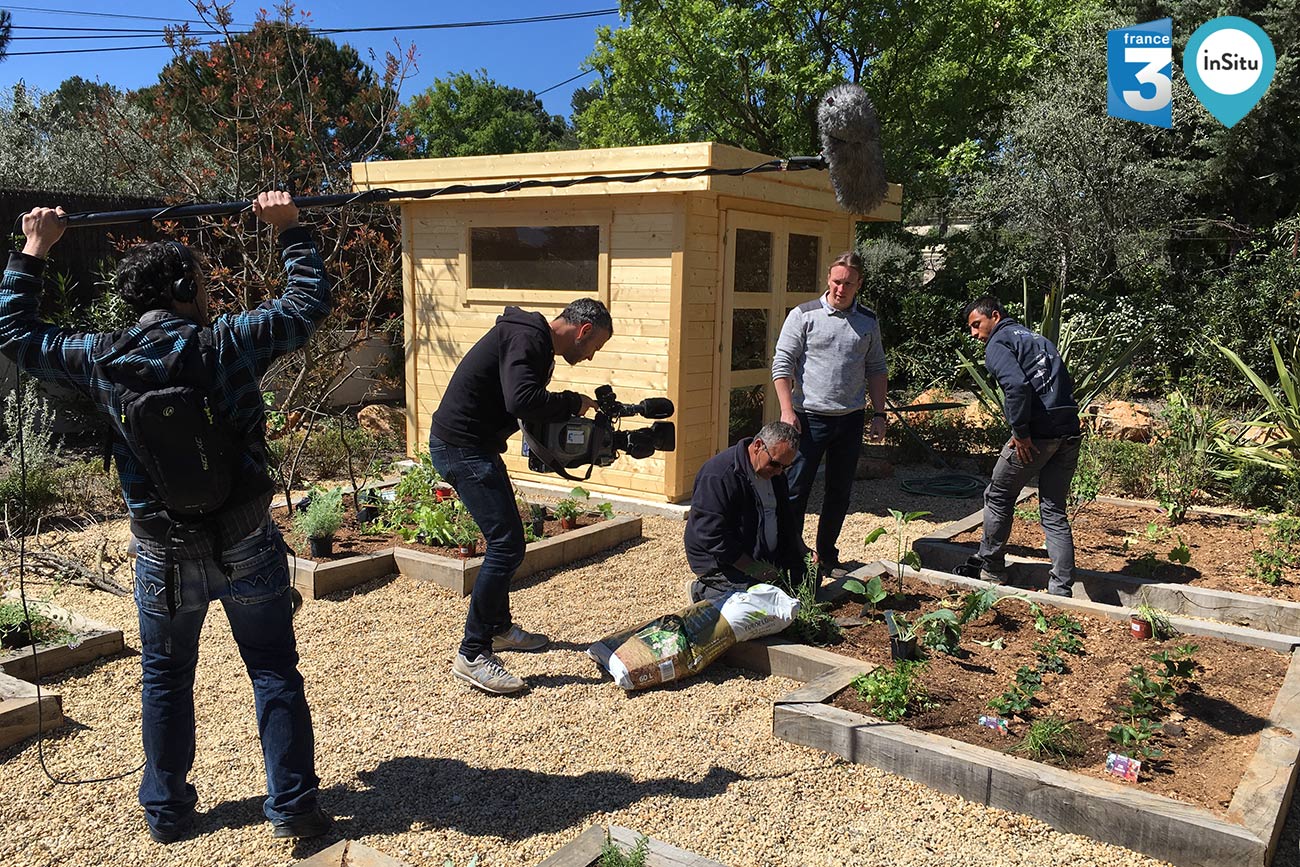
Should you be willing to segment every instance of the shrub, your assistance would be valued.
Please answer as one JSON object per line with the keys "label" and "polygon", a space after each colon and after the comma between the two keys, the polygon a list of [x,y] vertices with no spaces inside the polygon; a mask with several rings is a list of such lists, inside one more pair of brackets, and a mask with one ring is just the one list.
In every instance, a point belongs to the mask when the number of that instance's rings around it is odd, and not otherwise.
{"label": "shrub", "polygon": [[1059,717],[1049,716],[1031,723],[1021,741],[1011,748],[1012,752],[1024,753],[1037,760],[1058,761],[1082,754],[1084,747],[1082,739],[1076,731],[1071,723]]}
{"label": "shrub", "polygon": [[1162,417],[1167,429],[1154,445],[1154,487],[1157,500],[1168,512],[1171,525],[1184,521],[1187,510],[1210,478],[1206,454],[1210,440],[1210,427],[1203,413],[1179,392],[1175,391],[1169,395]]}
{"label": "shrub", "polygon": [[[1139,498],[1149,498],[1153,492],[1153,457],[1151,448],[1145,444],[1104,438],[1097,436],[1088,436],[1083,439],[1082,450],[1088,454],[1087,461],[1095,459],[1102,472],[1101,490],[1109,495]],[[1086,459],[1081,452],[1081,463]]]}
{"label": "shrub", "polygon": [[[0,645],[13,648],[25,647],[33,643],[39,645],[44,644],[61,643],[72,638],[72,633],[57,621],[28,607],[26,611],[20,600],[5,600],[0,602]],[[30,616],[30,634],[28,630],[28,620]]]}
{"label": "shrub", "polygon": [[926,666],[925,661],[900,661],[893,667],[881,666],[864,675],[857,676],[850,684],[858,693],[860,698],[869,703],[874,715],[896,723],[911,713],[921,712],[933,706],[927,692],[919,682],[919,676]]}
{"label": "shrub", "polygon": [[313,489],[307,507],[294,515],[293,524],[295,529],[309,539],[323,539],[332,538],[342,524],[344,514],[342,498],[343,490],[340,486],[329,489]]}
{"label": "shrub", "polygon": [[0,495],[11,520],[25,511],[30,522],[46,515],[60,498],[57,472],[61,448],[60,441],[53,429],[57,415],[46,398],[32,387],[22,387],[5,396],[3,417],[5,436],[0,452]]}

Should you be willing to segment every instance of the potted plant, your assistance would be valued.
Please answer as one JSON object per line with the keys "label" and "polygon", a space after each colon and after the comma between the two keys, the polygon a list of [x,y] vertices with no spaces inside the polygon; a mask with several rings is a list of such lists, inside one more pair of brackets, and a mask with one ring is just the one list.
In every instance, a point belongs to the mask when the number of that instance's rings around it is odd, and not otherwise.
{"label": "potted plant", "polygon": [[466,513],[459,513],[454,521],[452,533],[456,542],[459,556],[464,560],[476,555],[476,545],[480,530],[475,521]]}
{"label": "potted plant", "polygon": [[919,659],[918,644],[916,630],[919,623],[911,623],[902,615],[888,609],[884,614],[889,633],[891,658],[896,661],[904,661]]}
{"label": "potted plant", "polygon": [[1153,639],[1164,640],[1178,633],[1170,623],[1167,612],[1146,604],[1139,604],[1131,614],[1130,622],[1131,634],[1135,639],[1142,640]]}
{"label": "potted plant", "polygon": [[544,526],[547,515],[547,510],[543,504],[529,504],[529,511],[532,533],[535,538],[540,539],[544,537]]}
{"label": "potted plant", "polygon": [[377,491],[372,488],[363,488],[354,495],[356,511],[356,517],[358,525],[370,523],[378,519],[381,499]]}
{"label": "potted plant", "polygon": [[308,539],[312,557],[329,556],[332,552],[334,535],[342,524],[344,513],[342,497],[343,493],[342,487],[328,490],[317,490],[313,491],[306,509],[296,514],[293,520],[293,527]]}
{"label": "potted plant", "polygon": [[567,530],[575,529],[577,525],[577,519],[580,509],[576,500],[572,498],[565,498],[554,504],[553,513],[560,523],[562,529]]}

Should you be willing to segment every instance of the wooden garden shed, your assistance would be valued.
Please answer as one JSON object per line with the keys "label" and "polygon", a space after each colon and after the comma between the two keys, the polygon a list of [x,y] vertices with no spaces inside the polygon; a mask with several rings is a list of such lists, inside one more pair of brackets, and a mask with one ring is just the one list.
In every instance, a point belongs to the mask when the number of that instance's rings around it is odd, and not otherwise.
{"label": "wooden garden shed", "polygon": [[[574,297],[598,297],[610,308],[616,333],[592,361],[571,367],[558,358],[552,386],[590,393],[608,382],[624,403],[665,395],[676,405],[677,450],[638,461],[625,457],[594,473],[586,489],[660,502],[689,501],[695,473],[706,459],[780,413],[770,379],[770,360],[780,328],[790,308],[822,293],[827,262],[853,244],[857,220],[899,220],[902,188],[891,184],[886,201],[871,214],[847,214],[837,206],[825,171],[799,171],[536,188],[501,194],[465,194],[401,200],[403,249],[408,450],[413,454],[426,447],[430,419],[458,362],[508,304],[554,317]],[[712,142],[478,157],[354,163],[356,188],[422,189],[447,185],[717,168],[745,168],[769,161],[768,156]],[[505,458],[513,478],[569,486],[556,476],[529,472],[516,435]],[[634,418],[623,421],[624,428],[649,424]]]}

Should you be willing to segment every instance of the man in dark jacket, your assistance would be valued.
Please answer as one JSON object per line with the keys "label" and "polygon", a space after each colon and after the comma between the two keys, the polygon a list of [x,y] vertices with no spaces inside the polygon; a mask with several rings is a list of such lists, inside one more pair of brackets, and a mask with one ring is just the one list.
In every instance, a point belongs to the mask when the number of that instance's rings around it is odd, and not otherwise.
{"label": "man in dark jacket", "polygon": [[[210,323],[205,278],[192,250],[172,241],[134,247],[119,265],[114,286],[140,317],[138,323],[115,333],[84,333],[50,325],[38,319],[39,296],[46,255],[63,234],[62,210],[37,208],[23,216],[24,250],[11,256],[0,289],[0,349],[32,376],[78,389],[112,420],[115,436],[112,448],[136,540],[135,595],[141,635],[143,744],[146,759],[139,795],[153,839],[166,844],[183,837],[193,822],[197,793],[188,779],[196,749],[193,691],[200,633],[211,600],[221,601],[252,683],[268,789],[263,808],[277,838],[323,835],[331,823],[318,807],[312,724],[296,652],[286,547],[267,510],[273,487],[265,466],[265,413],[259,381],[274,358],[302,347],[330,309],[329,281],[309,231],[297,223],[298,209],[286,192],[259,195],[252,211],[278,230],[288,290],[255,309],[222,316]],[[222,506],[182,533],[183,522],[170,513],[142,458],[129,447],[117,420],[124,417],[124,381],[160,389],[196,372],[177,363],[193,353],[207,361],[206,393],[211,411],[231,425],[243,446],[232,490]]]}
{"label": "man in dark jacket", "polygon": [[485,558],[473,588],[462,642],[452,668],[453,675],[488,693],[507,694],[524,688],[524,681],[506,670],[494,653],[505,650],[539,650],[549,642],[545,635],[527,632],[512,620],[509,602],[510,583],[525,554],[524,530],[502,455],[520,420],[555,423],[596,408],[595,400],[572,391],[548,392],[557,355],[572,365],[590,360],[612,335],[612,319],[602,302],[586,298],[573,301],[549,323],[542,314],[508,306],[492,328],[471,348],[455,370],[431,422],[429,445],[432,463],[445,480],[455,488],[486,540]]}
{"label": "man in dark jacket", "polygon": [[1047,592],[1070,597],[1074,576],[1074,543],[1067,512],[1068,493],[1078,460],[1080,441],[1079,410],[1073,394],[1073,382],[1056,348],[1049,340],[1007,317],[998,300],[987,295],[966,306],[963,316],[971,336],[986,344],[986,366],[1004,391],[1004,409],[1013,437],[1002,450],[985,493],[984,533],[977,557],[983,579],[1002,584],[1005,580],[1005,546],[1011,531],[1015,500],[1034,474],[1038,474],[1040,514],[1052,567]]}
{"label": "man in dark jacket", "polygon": [[791,424],[775,421],[763,427],[755,437],[744,439],[707,461],[697,473],[684,539],[688,562],[697,579],[687,584],[691,601],[719,600],[731,592],[742,591],[756,583],[774,583],[779,568],[798,578],[802,578],[805,547],[800,537],[784,473],[795,461],[801,434]]}

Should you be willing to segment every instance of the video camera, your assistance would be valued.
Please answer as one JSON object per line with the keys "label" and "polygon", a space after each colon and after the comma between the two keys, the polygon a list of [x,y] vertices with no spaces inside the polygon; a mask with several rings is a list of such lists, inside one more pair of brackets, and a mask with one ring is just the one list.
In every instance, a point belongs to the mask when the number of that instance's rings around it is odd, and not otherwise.
{"label": "video camera", "polygon": [[[627,431],[616,429],[615,422],[624,417],[639,416],[651,419],[666,419],[674,413],[674,404],[668,398],[648,398],[636,404],[620,403],[611,386],[603,385],[596,389],[597,412],[592,420],[578,415],[563,422],[540,423],[526,422],[521,424],[529,469],[536,472],[554,472],[569,480],[580,481],[589,478],[595,466],[610,466],[622,451],[636,459],[648,458],[657,451],[673,451],[675,447],[675,424],[657,420],[650,426]],[[577,480],[564,470],[589,465],[585,478]]]}

